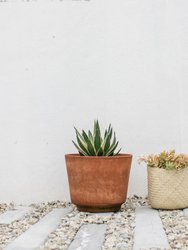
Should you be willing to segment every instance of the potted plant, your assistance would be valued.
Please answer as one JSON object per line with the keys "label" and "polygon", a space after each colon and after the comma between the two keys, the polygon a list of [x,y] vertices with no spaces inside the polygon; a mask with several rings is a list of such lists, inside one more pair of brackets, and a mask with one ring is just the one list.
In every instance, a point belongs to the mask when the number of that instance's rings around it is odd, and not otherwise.
{"label": "potted plant", "polygon": [[152,207],[158,209],[182,209],[188,207],[188,155],[184,154],[176,154],[174,149],[168,152],[166,151],[161,152],[160,154],[144,156],[140,157],[139,162],[144,162],[147,164],[148,178],[148,193],[149,201]]}
{"label": "potted plant", "polygon": [[126,199],[132,155],[128,154],[119,154],[121,149],[116,152],[115,151],[118,145],[118,141],[116,140],[116,136],[110,124],[105,131],[104,136],[102,136],[100,127],[98,121],[95,121],[93,133],[89,130],[87,134],[83,129],[81,134],[75,127],[77,143],[73,142],[78,151],[79,154],[69,154],[65,155],[66,164],[68,176],[71,200],[77,207],[79,211],[96,212],[118,211]]}

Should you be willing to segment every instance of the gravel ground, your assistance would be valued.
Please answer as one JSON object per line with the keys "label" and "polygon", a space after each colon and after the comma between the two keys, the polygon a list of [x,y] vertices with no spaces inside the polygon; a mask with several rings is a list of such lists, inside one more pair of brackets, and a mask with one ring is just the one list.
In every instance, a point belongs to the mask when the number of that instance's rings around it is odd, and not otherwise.
{"label": "gravel ground", "polygon": [[[58,201],[49,203],[31,204],[31,212],[21,219],[9,225],[0,225],[0,249],[2,249],[9,243],[48,213],[54,208],[61,207],[72,207],[73,211],[62,219],[61,223],[57,229],[49,235],[48,239],[45,244],[46,245],[40,247],[40,250],[66,250],[74,238],[80,227],[80,226],[88,223],[103,224],[103,223],[107,225],[107,229],[102,250],[131,250],[133,245],[135,222],[135,208],[139,206],[148,206],[148,199],[136,196],[131,197],[133,198],[128,198],[126,203],[123,204],[120,211],[111,215],[99,215],[88,213],[78,212],[75,206],[69,203],[62,202]],[[160,210],[159,213],[162,220],[171,249],[178,250],[188,250],[188,217],[185,216],[182,210],[174,210],[172,211]],[[0,213],[10,209],[14,208],[14,204],[0,204]]]}
{"label": "gravel ground", "polygon": [[[11,242],[34,224],[37,222],[54,208],[61,207],[66,207],[70,205],[71,204],[63,202],[57,201],[55,202],[44,203],[36,204],[32,204],[30,205],[31,209],[31,212],[30,212],[25,216],[21,219],[14,222],[8,225],[3,224],[1,225],[0,223],[0,250],[4,248],[7,244]],[[16,206],[12,203],[8,204],[0,204],[0,213],[2,213],[6,211],[14,208]]]}
{"label": "gravel ground", "polygon": [[188,250],[188,217],[185,216],[182,210],[174,210],[170,211],[162,210],[159,212],[168,240],[170,245],[172,249],[184,250]]}
{"label": "gravel ground", "polygon": [[89,213],[78,212],[76,208],[73,205],[73,211],[69,214],[63,219],[61,224],[58,229],[49,235],[49,240],[45,244],[40,250],[48,250],[54,249],[63,250],[67,249],[71,242],[74,238],[81,225],[87,224],[88,223],[103,224],[103,223],[107,225],[107,229],[105,239],[102,250],[108,250],[115,249],[119,250],[132,249],[135,223],[134,224],[135,218],[135,209],[137,206],[146,205],[148,204],[147,200],[140,197],[134,196],[133,198],[129,198],[125,204],[123,204],[120,211],[116,213],[114,213],[110,216],[106,215],[102,216],[99,216],[95,214]]}

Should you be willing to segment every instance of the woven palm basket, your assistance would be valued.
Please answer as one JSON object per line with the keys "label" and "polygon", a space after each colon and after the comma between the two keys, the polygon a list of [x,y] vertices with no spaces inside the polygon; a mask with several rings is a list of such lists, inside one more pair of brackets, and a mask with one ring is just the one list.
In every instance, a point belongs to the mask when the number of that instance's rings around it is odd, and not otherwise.
{"label": "woven palm basket", "polygon": [[159,168],[149,167],[148,168],[148,191],[149,201],[152,207],[158,209],[182,209],[188,207],[188,168],[186,168],[179,170],[167,170]]}

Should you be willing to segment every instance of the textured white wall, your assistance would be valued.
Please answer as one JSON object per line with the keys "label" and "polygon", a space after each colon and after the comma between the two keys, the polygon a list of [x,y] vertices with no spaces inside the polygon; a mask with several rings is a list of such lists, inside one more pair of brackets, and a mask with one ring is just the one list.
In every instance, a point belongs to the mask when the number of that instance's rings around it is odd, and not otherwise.
{"label": "textured white wall", "polygon": [[98,118],[103,128],[111,122],[117,134],[123,152],[132,153],[134,157],[129,188],[129,194],[146,195],[146,167],[137,165],[137,159],[140,154],[153,153],[161,150],[174,148],[179,152],[187,152],[188,142],[188,100],[188,73],[187,69],[188,61],[188,2],[184,0],[135,0],[47,1],[22,2],[12,0],[12,2],[0,3],[0,180],[0,201],[31,202],[60,199],[68,200],[69,196],[67,179],[64,158],[65,153],[76,152],[71,142],[74,137],[73,125],[79,128],[89,128],[93,126],[93,119]]}

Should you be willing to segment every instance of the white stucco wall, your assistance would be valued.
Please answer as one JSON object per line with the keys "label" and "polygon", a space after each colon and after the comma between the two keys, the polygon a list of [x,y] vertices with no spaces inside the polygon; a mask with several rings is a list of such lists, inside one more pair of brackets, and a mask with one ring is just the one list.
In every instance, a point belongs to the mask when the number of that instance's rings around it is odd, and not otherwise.
{"label": "white stucco wall", "polygon": [[71,141],[74,137],[73,125],[80,129],[93,127],[93,119],[98,118],[103,128],[111,122],[117,134],[123,152],[132,153],[134,157],[129,188],[129,194],[145,195],[147,191],[146,186],[146,168],[137,164],[138,155],[158,152],[164,149],[174,148],[179,152],[187,152],[188,142],[188,100],[188,10],[188,2],[184,0],[107,0],[73,1],[69,0],[59,1],[42,0],[27,2],[13,1],[0,3],[0,201],[33,202],[59,199],[64,200],[69,200],[68,186],[64,158],[65,153],[76,152]]}

